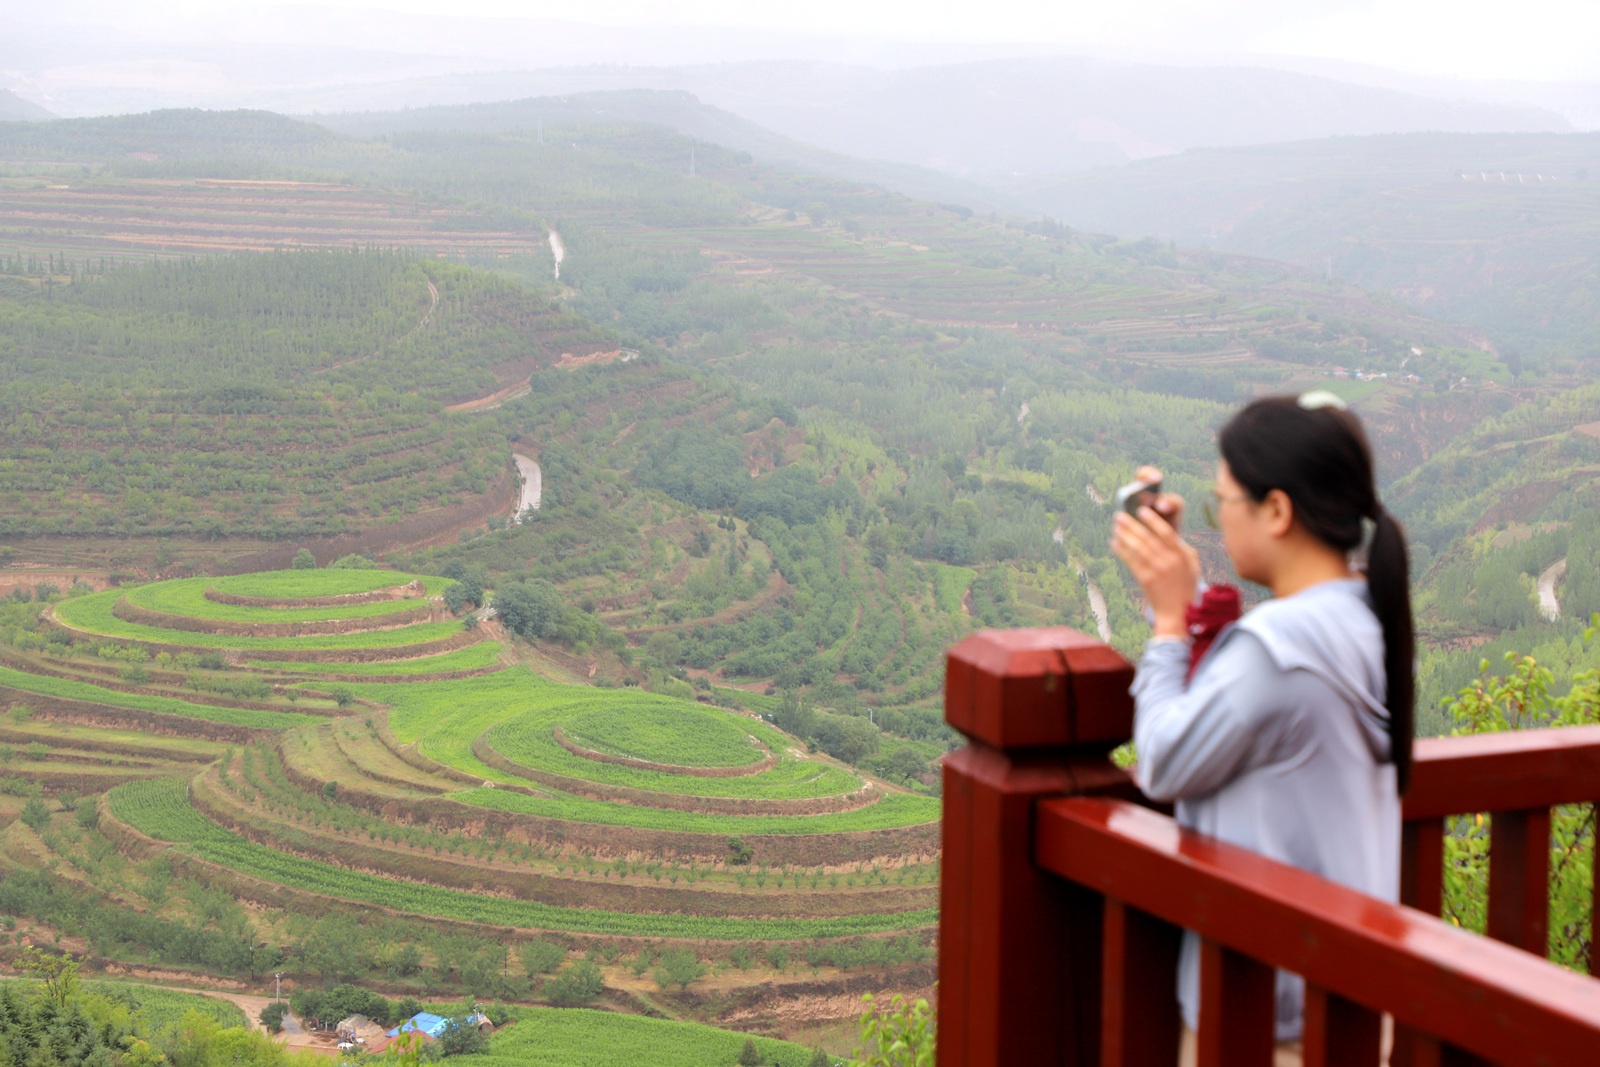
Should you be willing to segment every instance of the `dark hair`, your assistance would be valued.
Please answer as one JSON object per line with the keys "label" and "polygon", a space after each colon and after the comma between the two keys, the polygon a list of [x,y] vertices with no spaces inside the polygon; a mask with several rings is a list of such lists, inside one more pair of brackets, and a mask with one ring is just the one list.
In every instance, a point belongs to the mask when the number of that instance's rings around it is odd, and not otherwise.
{"label": "dark hair", "polygon": [[1277,488],[1290,497],[1296,518],[1313,537],[1346,553],[1359,547],[1363,539],[1363,518],[1375,522],[1366,568],[1374,610],[1382,628],[1391,754],[1402,794],[1409,784],[1414,730],[1415,642],[1409,591],[1409,567],[1404,530],[1384,509],[1377,496],[1371,447],[1358,416],[1337,404],[1305,408],[1294,396],[1259,399],[1238,411],[1219,433],[1219,449],[1234,479],[1257,502]]}

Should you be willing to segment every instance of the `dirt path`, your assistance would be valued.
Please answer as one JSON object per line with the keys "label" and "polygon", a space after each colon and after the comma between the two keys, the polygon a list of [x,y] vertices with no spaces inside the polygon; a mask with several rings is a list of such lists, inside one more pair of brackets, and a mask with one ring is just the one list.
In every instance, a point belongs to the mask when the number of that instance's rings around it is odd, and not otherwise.
{"label": "dirt path", "polygon": [[1555,585],[1566,573],[1568,561],[1564,556],[1541,573],[1537,583],[1541,614],[1546,620],[1553,621],[1559,618],[1561,613],[1560,605],[1555,593]]}
{"label": "dirt path", "polygon": [[483,411],[495,409],[510,401],[526,395],[531,391],[531,379],[530,381],[512,385],[480,398],[445,407],[446,412]]}
{"label": "dirt path", "polygon": [[554,262],[554,279],[560,280],[560,268],[565,256],[565,248],[563,240],[560,234],[552,228],[548,236],[549,244]]}
{"label": "dirt path", "polygon": [[542,471],[538,463],[530,457],[519,453],[514,453],[514,458],[521,480],[521,490],[514,517],[519,518],[529,509],[538,510],[541,504],[542,492]]}
{"label": "dirt path", "polygon": [[[1111,630],[1109,623],[1108,607],[1103,593],[1096,583],[1090,578],[1081,563],[1069,557],[1069,562],[1085,585],[1092,613],[1095,620],[1097,634],[1102,641],[1109,642],[1111,638]],[[1060,526],[1053,531],[1052,538],[1059,545],[1064,545],[1064,531]]]}

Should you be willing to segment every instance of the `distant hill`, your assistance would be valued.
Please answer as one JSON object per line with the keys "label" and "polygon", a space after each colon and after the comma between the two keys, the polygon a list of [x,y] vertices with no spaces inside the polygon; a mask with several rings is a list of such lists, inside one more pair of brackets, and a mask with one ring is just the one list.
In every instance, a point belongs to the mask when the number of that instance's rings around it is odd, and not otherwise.
{"label": "distant hill", "polygon": [[1294,262],[1370,288],[1385,290],[1439,317],[1467,322],[1485,331],[1495,343],[1535,357],[1592,357],[1599,337],[1594,279],[1600,275],[1600,133],[1499,135],[1419,134],[1201,150],[1089,173],[1007,183],[1006,189],[1034,209],[1077,227],[1129,237],[1148,236]]}
{"label": "distant hill", "polygon": [[362,137],[428,131],[486,133],[535,132],[538,128],[623,122],[658,125],[697,140],[751,156],[763,162],[835,178],[874,184],[912,197],[939,202],[955,202],[980,210],[1019,208],[1009,194],[927,168],[843,155],[785,137],[728,111],[703,103],[690,93],[678,90],[613,90],[492,103],[412,108],[396,111],[317,116],[314,121],[335,131]]}
{"label": "distant hill", "polygon": [[0,121],[38,121],[53,118],[52,113],[40,106],[18,96],[10,90],[0,89]]}
{"label": "distant hill", "polygon": [[919,166],[970,177],[1073,171],[1180,152],[1188,148],[1292,141],[1330,136],[1424,131],[1545,132],[1571,129],[1562,117],[1540,108],[1445,100],[1291,72],[1239,67],[1180,68],[1069,58],[1017,59],[893,70],[808,62],[759,62],[662,68],[602,66],[428,79],[352,88],[342,103],[339,90],[306,93],[304,108],[376,109],[402,102],[444,103],[636,88],[683,91],[778,133],[834,152]]}
{"label": "distant hill", "polygon": [[197,109],[166,109],[138,115],[95,118],[61,119],[45,123],[0,125],[0,156],[12,160],[47,159],[102,159],[128,156],[149,161],[171,158],[195,159],[229,155],[285,161],[297,153],[323,148],[345,139],[338,134],[307,122],[263,111],[209,111]]}

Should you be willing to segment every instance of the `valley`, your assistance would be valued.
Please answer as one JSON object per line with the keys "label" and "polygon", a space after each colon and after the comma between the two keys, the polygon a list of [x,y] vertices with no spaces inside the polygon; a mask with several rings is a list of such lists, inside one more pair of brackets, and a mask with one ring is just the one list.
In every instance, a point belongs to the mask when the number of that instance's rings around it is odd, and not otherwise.
{"label": "valley", "polygon": [[[1352,146],[1192,153],[1137,165],[1147,215],[1124,215],[1104,174],[1024,191],[1115,219],[1119,237],[1050,213],[980,212],[703,141],[575,99],[479,121],[442,109],[318,125],[264,113],[176,112],[0,127],[0,823],[0,911],[103,969],[154,969],[186,984],[262,985],[277,972],[298,992],[357,985],[439,1006],[472,997],[522,1014],[480,1062],[522,1062],[564,1032],[641,1048],[669,1033],[730,1063],[748,1035],[773,1055],[849,1054],[861,993],[931,992],[940,883],[941,759],[957,740],[940,713],[945,649],[980,627],[1070,625],[1136,657],[1149,632],[1141,601],[1106,545],[1114,490],[1147,461],[1192,502],[1212,487],[1215,427],[1246,398],[1322,387],[1346,399],[1374,429],[1385,499],[1409,531],[1419,638],[1419,731],[1451,731],[1445,702],[1525,652],[1569,680],[1593,660],[1584,627],[1600,606],[1595,389],[1581,323],[1520,348],[1552,315],[1538,274],[1581,259],[1586,187],[1574,179],[1535,210],[1425,178],[1436,157],[1419,148],[1404,190]],[[1500,234],[1467,275],[1438,269],[1437,248],[1455,218]],[[1190,170],[1250,163],[1267,208]],[[1122,219],[1228,219],[1209,239]],[[1229,576],[1217,533],[1189,530],[1211,577]],[[1284,176],[1310,172],[1312,191],[1278,200]],[[1449,135],[1487,160],[1503,140]],[[1210,190],[1205,205],[1177,203],[1172,189]]]}

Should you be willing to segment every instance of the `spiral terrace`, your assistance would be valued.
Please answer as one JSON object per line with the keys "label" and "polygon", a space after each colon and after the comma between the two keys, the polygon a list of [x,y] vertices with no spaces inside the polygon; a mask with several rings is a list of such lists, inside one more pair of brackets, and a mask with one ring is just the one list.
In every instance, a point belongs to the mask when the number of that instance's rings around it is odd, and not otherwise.
{"label": "spiral terrace", "polygon": [[914,958],[925,949],[897,932],[929,928],[937,908],[937,801],[871,780],[832,760],[800,754],[804,746],[755,716],[644,692],[556,684],[502,660],[499,643],[449,617],[438,600],[449,580],[376,571],[289,571],[165,582],[89,595],[57,605],[52,624],[80,643],[138,649],[146,679],[75,656],[42,657],[6,671],[0,682],[41,702],[56,719],[121,724],[221,742],[197,762],[177,764],[160,751],[125,772],[102,806],[102,824],[129,860],[165,854],[186,877],[268,907],[412,916],[445,927],[552,931],[588,939],[670,938],[699,942],[787,941],[888,936]]}

